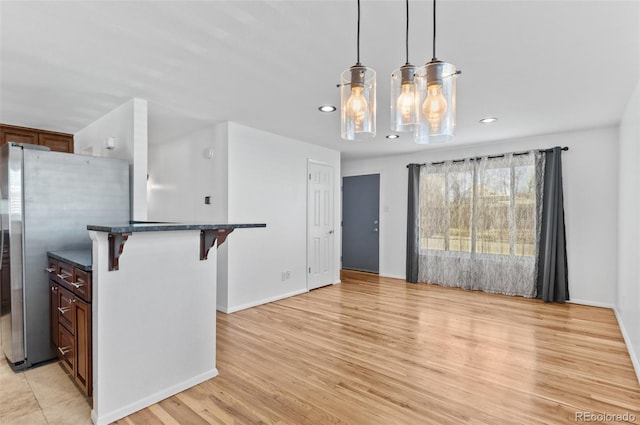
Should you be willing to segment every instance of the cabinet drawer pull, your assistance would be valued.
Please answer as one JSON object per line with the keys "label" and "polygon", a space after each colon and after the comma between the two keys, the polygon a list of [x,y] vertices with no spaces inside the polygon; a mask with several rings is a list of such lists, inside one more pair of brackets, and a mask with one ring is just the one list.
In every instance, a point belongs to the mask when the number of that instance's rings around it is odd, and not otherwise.
{"label": "cabinet drawer pull", "polygon": [[55,268],[46,268],[45,270],[50,273],[51,273],[55,272]]}
{"label": "cabinet drawer pull", "polygon": [[67,346],[69,347],[58,347],[58,351],[64,356],[71,351],[71,347]]}
{"label": "cabinet drawer pull", "polygon": [[77,289],[78,289],[86,284],[85,282],[79,279],[77,282],[68,282]]}
{"label": "cabinet drawer pull", "polygon": [[66,314],[70,309],[71,308],[68,308],[58,307],[58,311],[62,314]]}
{"label": "cabinet drawer pull", "polygon": [[70,277],[72,276],[68,274],[57,274],[57,277],[61,279],[65,280]]}
{"label": "cabinet drawer pull", "polygon": [[56,292],[58,288],[56,287],[51,287],[51,291],[54,292]]}

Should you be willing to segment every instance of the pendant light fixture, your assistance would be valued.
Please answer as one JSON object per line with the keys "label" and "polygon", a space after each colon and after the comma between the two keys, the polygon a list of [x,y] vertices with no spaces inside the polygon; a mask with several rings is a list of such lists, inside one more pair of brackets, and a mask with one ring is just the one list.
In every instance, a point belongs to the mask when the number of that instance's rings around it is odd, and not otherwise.
{"label": "pendant light fixture", "polygon": [[451,141],[454,136],[456,116],[456,80],[460,72],[454,65],[440,61],[436,56],[436,0],[433,0],[433,58],[417,72],[416,78],[419,106],[417,116],[417,123],[414,127],[414,142],[421,144]]}
{"label": "pendant light fixture", "polygon": [[360,140],[375,137],[376,133],[376,74],[374,70],[365,66],[360,63],[360,0],[357,0],[358,9],[357,32],[357,62],[341,74],[340,88],[341,92],[341,138],[348,140]]}
{"label": "pendant light fixture", "polygon": [[416,95],[416,86],[414,78],[416,71],[416,67],[409,62],[409,49],[408,45],[409,37],[409,0],[406,0],[406,31],[405,42],[406,60],[405,65],[392,72],[390,85],[391,91],[390,97],[391,101],[390,109],[391,113],[390,121],[391,125],[391,130],[395,132],[409,132],[414,131],[414,126],[417,122],[417,107],[418,99]]}

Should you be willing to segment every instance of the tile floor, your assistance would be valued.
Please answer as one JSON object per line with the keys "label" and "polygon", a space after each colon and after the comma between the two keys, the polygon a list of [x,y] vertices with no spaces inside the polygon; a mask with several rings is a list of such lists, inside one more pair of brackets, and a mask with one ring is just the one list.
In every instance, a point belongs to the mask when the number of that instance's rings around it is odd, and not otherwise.
{"label": "tile floor", "polygon": [[4,357],[0,352],[0,425],[91,425],[90,413],[91,409],[88,401],[72,382],[57,362],[44,365],[22,372],[16,373],[11,370]]}

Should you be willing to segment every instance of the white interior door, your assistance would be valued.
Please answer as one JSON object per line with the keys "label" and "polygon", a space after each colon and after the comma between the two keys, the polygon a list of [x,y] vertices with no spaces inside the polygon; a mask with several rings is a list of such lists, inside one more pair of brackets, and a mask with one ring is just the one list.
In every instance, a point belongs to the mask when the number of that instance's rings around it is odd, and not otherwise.
{"label": "white interior door", "polygon": [[333,174],[333,168],[328,165],[309,161],[308,167],[308,273],[307,286],[309,290],[333,283],[333,257],[334,235]]}

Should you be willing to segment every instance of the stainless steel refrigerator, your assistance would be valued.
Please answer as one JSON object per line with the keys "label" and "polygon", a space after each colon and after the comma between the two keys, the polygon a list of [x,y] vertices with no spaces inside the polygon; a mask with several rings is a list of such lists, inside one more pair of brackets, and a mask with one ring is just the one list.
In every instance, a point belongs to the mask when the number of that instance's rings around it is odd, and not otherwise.
{"label": "stainless steel refrigerator", "polygon": [[130,200],[129,163],[123,160],[55,152],[39,146],[8,143],[0,147],[0,243],[2,247],[0,266],[0,340],[4,354],[14,369],[24,369],[56,357],[50,342],[48,278],[47,268],[47,251],[65,249],[90,248],[91,242],[86,228],[88,224],[128,222],[130,218]]}

